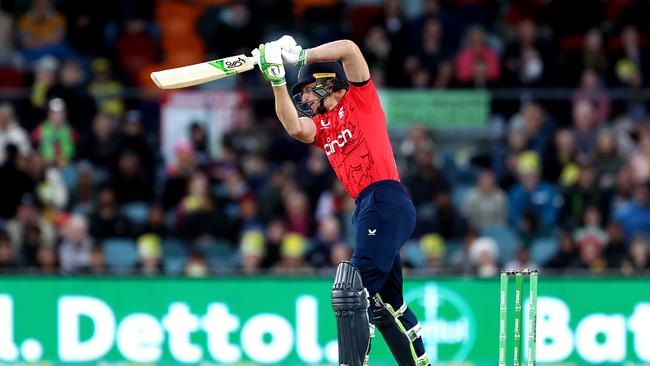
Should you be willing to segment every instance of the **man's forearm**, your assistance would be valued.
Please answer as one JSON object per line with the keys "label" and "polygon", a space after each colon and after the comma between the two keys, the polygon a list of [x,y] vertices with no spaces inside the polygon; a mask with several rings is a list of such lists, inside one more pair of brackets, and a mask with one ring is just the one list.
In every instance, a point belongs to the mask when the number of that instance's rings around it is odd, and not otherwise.
{"label": "man's forearm", "polygon": [[342,61],[347,76],[350,81],[356,82],[360,82],[368,80],[370,76],[367,64],[358,46],[353,42],[349,40],[341,40],[330,42],[307,50],[306,63],[336,61]]}
{"label": "man's forearm", "polygon": [[272,87],[275,98],[275,107],[278,118],[289,135],[303,142],[309,143],[313,143],[313,131],[305,131],[305,125],[301,121],[285,86]]}
{"label": "man's forearm", "polygon": [[318,62],[335,61],[339,60],[344,61],[352,56],[357,46],[352,42],[348,40],[339,40],[337,41],[329,42],[313,48],[308,49],[307,54],[307,63]]}

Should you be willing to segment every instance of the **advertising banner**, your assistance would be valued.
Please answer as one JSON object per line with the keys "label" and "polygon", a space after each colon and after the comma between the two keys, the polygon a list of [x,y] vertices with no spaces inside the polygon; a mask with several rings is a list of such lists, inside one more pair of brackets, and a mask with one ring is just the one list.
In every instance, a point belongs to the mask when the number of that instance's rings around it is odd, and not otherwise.
{"label": "advertising banner", "polygon": [[[241,278],[188,279],[148,278],[0,277],[0,364],[74,364],[103,365],[144,364],[173,365],[181,363],[207,365],[237,364],[246,365],[335,365],[337,357],[336,326],[330,303],[331,279]],[[597,364],[650,363],[650,282],[646,279],[594,279],[548,278],[540,277],[538,298],[537,361],[541,364]],[[408,279],[405,288],[405,299],[420,319],[427,350],[434,364],[495,365],[498,351],[499,280],[453,279]],[[396,365],[378,332],[371,351],[370,365]]]}
{"label": "advertising banner", "polygon": [[457,90],[433,91],[411,90],[381,90],[380,96],[389,127],[407,127],[414,124],[419,124],[429,128],[440,129],[464,129],[485,127],[490,117],[491,111],[491,96],[486,90]]}

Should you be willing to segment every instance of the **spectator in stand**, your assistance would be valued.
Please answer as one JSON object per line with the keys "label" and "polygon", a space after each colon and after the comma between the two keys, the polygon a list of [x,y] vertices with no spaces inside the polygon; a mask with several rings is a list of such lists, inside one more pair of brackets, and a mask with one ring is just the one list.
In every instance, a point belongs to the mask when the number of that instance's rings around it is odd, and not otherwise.
{"label": "spectator in stand", "polygon": [[238,213],[236,217],[237,222],[236,226],[239,232],[254,230],[263,231],[265,228],[259,213],[259,204],[255,196],[251,193],[247,193],[238,201]]}
{"label": "spectator in stand", "polygon": [[390,50],[386,59],[386,85],[390,87],[401,87],[406,86],[406,79],[403,71],[404,57],[406,56],[408,48],[407,27],[407,22],[403,12],[402,2],[398,0],[386,0],[384,3],[384,10],[381,16],[377,19],[375,19],[374,24],[378,25],[384,29],[390,43]]}
{"label": "spectator in stand", "polygon": [[518,164],[519,182],[510,189],[510,203],[508,221],[512,228],[525,236],[545,236],[550,235],[555,226],[560,201],[555,186],[541,180],[541,168],[538,155],[533,152],[528,151],[520,154]]}
{"label": "spectator in stand", "polygon": [[196,173],[192,177],[188,184],[186,196],[182,199],[177,210],[177,232],[179,236],[189,241],[208,242],[218,238],[223,239],[233,239],[232,227],[233,223],[227,218],[223,208],[218,206],[211,194],[209,181],[205,175],[201,173]]}
{"label": "spectator in stand", "polygon": [[[408,71],[408,64],[416,63],[415,67],[411,67],[411,69],[417,69],[427,72],[430,76],[431,81],[438,79],[440,71],[441,64],[449,59],[448,51],[444,48],[443,41],[443,32],[442,25],[439,19],[433,17],[426,20],[422,29],[422,34],[417,37],[422,41],[411,51],[411,55],[406,59],[405,63]],[[412,75],[419,70],[410,70]],[[430,81],[426,87],[432,87]]]}
{"label": "spectator in stand", "polygon": [[326,156],[321,153],[318,149],[310,149],[307,157],[305,163],[298,166],[296,175],[298,184],[305,190],[311,207],[317,208],[318,201],[323,192],[332,187],[332,182],[337,180],[333,178],[333,171],[329,168]]}
{"label": "spectator in stand", "polygon": [[68,120],[74,130],[81,135],[85,135],[89,130],[91,122],[97,111],[94,99],[88,94],[85,82],[85,78],[81,63],[76,60],[66,60],[61,67],[59,82],[53,86],[48,91],[48,98],[61,98],[65,103]]}
{"label": "spectator in stand", "polygon": [[193,148],[196,159],[199,166],[204,167],[210,165],[211,161],[211,155],[209,142],[209,138],[207,133],[205,124],[198,121],[191,122],[189,129],[189,140]]}
{"label": "spectator in stand", "polygon": [[365,35],[362,45],[369,67],[373,72],[373,81],[379,76],[378,81],[381,82],[377,85],[385,86],[385,74],[388,72],[389,58],[391,51],[392,44],[391,44],[385,29],[379,25],[374,25],[369,28]]}
{"label": "spectator in stand", "polygon": [[17,265],[14,256],[13,249],[8,233],[4,229],[0,229],[0,273],[8,273],[12,272],[16,269]]}
{"label": "spectator in stand", "polygon": [[606,246],[608,241],[607,233],[602,226],[601,212],[594,206],[589,206],[584,212],[584,216],[582,226],[577,228],[574,232],[575,241],[579,246],[588,241],[597,243],[603,250]]}
{"label": "spectator in stand", "polygon": [[337,242],[332,248],[330,254],[329,260],[329,264],[324,268],[333,268],[343,261],[349,261],[352,256],[352,249],[346,244],[342,242]]}
{"label": "spectator in stand", "polygon": [[629,162],[632,172],[632,177],[634,182],[643,182],[650,181],[650,127],[646,127],[641,129],[640,130],[638,136],[638,143],[632,154],[629,158]]}
{"label": "spectator in stand", "polygon": [[149,179],[153,179],[154,169],[156,162],[155,154],[149,143],[145,134],[142,118],[142,113],[137,110],[130,110],[125,114],[118,146],[118,151],[131,150],[140,158],[142,171]]}
{"label": "spectator in stand", "polygon": [[148,31],[148,26],[146,21],[141,19],[132,19],[125,22],[123,31],[116,42],[116,47],[118,62],[122,69],[127,74],[131,84],[137,85],[139,71],[143,68],[154,63],[157,59],[158,49],[158,45],[156,41]]}
{"label": "spectator in stand", "polygon": [[614,269],[619,269],[623,263],[623,261],[627,255],[627,247],[624,241],[624,229],[617,221],[610,221],[606,228],[607,242],[605,249],[604,256],[607,260],[609,268]]}
{"label": "spectator in stand", "polygon": [[85,217],[77,215],[73,215],[68,220],[61,231],[63,239],[58,249],[61,271],[67,274],[75,274],[88,272],[90,267],[91,259],[91,252],[94,245],[94,241],[88,234],[88,224]]}
{"label": "spectator in stand", "polygon": [[615,57],[617,61],[614,67],[615,73],[619,83],[623,85],[628,84],[630,78],[634,76],[639,78],[646,86],[650,80],[650,56],[647,49],[642,47],[641,40],[641,36],[637,28],[633,25],[628,25],[623,28],[620,36],[621,44],[621,48]]}
{"label": "spectator in stand", "polygon": [[38,269],[41,274],[49,275],[53,275],[58,273],[59,267],[57,255],[56,251],[54,247],[44,246],[39,246],[37,254],[37,259]]}
{"label": "spectator in stand", "polygon": [[435,154],[435,144],[431,135],[431,131],[419,124],[415,124],[409,129],[408,136],[401,141],[399,148],[400,151],[399,158],[405,161],[400,161],[400,164],[405,165],[404,170],[409,170],[408,167],[416,163],[418,154],[424,151],[428,151]]}
{"label": "spectator in stand", "polygon": [[432,198],[435,208],[433,218],[430,222],[420,222],[416,224],[416,234],[426,232],[434,232],[438,233],[446,240],[463,238],[462,237],[467,227],[467,223],[460,212],[453,204],[450,190],[442,189],[436,193]]}
{"label": "spectator in stand", "polygon": [[273,267],[280,261],[281,257],[280,251],[282,239],[287,232],[286,226],[283,220],[279,218],[273,218],[268,222],[265,233],[265,245],[264,256],[261,265],[263,268],[268,269]]}
{"label": "spectator in stand", "polygon": [[111,183],[119,204],[138,202],[149,202],[153,195],[153,182],[147,173],[148,169],[146,169],[141,159],[135,152],[128,150],[123,150],[117,157],[117,166],[115,170],[111,175]]}
{"label": "spectator in stand", "polygon": [[585,69],[582,74],[578,88],[573,92],[572,103],[575,109],[577,104],[583,101],[589,102],[593,106],[594,120],[595,125],[600,126],[608,122],[611,107],[609,97],[602,86],[598,76],[594,70],[590,69]]}
{"label": "spectator in stand", "polygon": [[10,237],[16,262],[22,266],[35,266],[37,263],[37,253],[40,246],[54,247],[57,239],[57,232],[54,226],[42,216],[39,208],[34,196],[27,194],[22,197],[15,216],[7,222],[7,231]]}
{"label": "spectator in stand", "polygon": [[24,56],[29,60],[34,60],[48,54],[56,55],[58,57],[64,58],[71,55],[71,52],[65,43],[66,21],[64,16],[55,9],[51,0],[34,0],[28,11],[19,18],[17,25],[20,45]]}
{"label": "spectator in stand", "polygon": [[119,136],[117,130],[116,121],[110,116],[103,112],[99,112],[95,116],[92,122],[92,127],[90,132],[84,136],[80,143],[79,158],[87,160],[97,169],[102,170],[107,173],[115,161],[119,146]]}
{"label": "spectator in stand", "polygon": [[149,234],[154,234],[160,238],[164,238],[169,236],[171,234],[166,221],[165,212],[161,204],[155,202],[149,205],[148,210],[147,218],[141,229],[139,233],[140,235]]}
{"label": "spectator in stand", "polygon": [[197,170],[197,165],[194,155],[194,151],[188,142],[180,142],[175,145],[174,149],[176,160],[169,163],[165,170],[165,181],[163,191],[163,208],[169,209],[178,205],[185,194],[187,189],[187,185],[191,177]]}
{"label": "spectator in stand", "polygon": [[624,165],[624,161],[620,155],[615,137],[611,130],[604,128],[599,130],[596,142],[593,166],[597,175],[597,184],[599,189],[606,190],[613,188],[617,174]]}
{"label": "spectator in stand", "polygon": [[506,146],[497,146],[491,153],[491,158],[490,162],[492,171],[494,172],[500,186],[505,190],[509,190],[516,181],[517,177],[517,170],[519,155],[527,149],[528,143],[528,136],[525,129],[520,126],[512,126],[508,133]]}
{"label": "spectator in stand", "polygon": [[267,138],[263,132],[259,127],[255,125],[255,116],[252,107],[249,103],[243,103],[235,112],[232,123],[232,129],[223,135],[223,145],[233,149],[238,155],[254,153],[266,153],[268,146]]}
{"label": "spectator in stand", "polygon": [[132,226],[128,219],[121,214],[119,208],[113,189],[109,186],[104,186],[99,188],[96,197],[96,203],[93,211],[90,216],[90,232],[92,237],[96,240],[101,241],[102,239],[118,237],[132,237],[134,233]]}
{"label": "spectator in stand", "polygon": [[94,245],[92,249],[91,249],[89,270],[90,274],[95,275],[105,275],[107,271],[104,253],[102,247],[98,245]]}
{"label": "spectator in stand", "polygon": [[469,28],[466,34],[465,46],[460,50],[456,58],[456,79],[462,85],[469,85],[476,81],[477,71],[484,73],[486,83],[495,83],[499,81],[501,71],[499,57],[496,51],[488,45],[486,38],[487,37],[483,29],[477,26],[474,26]]}
{"label": "spectator in stand", "polygon": [[421,237],[419,244],[421,252],[425,260],[425,264],[427,271],[440,272],[445,266],[445,247],[443,238],[437,234],[426,234]]}
{"label": "spectator in stand", "polygon": [[612,190],[612,207],[614,211],[618,210],[627,205],[632,198],[633,194],[633,189],[635,185],[631,164],[628,163],[621,168],[618,172],[614,186]]}
{"label": "spectator in stand", "polygon": [[586,270],[593,274],[603,272],[607,267],[607,261],[603,254],[604,250],[596,238],[590,237],[592,238],[585,238],[582,242],[578,244],[579,252],[579,258],[575,268]]}
{"label": "spectator in stand", "polygon": [[283,237],[280,249],[281,259],[272,267],[272,273],[282,275],[303,275],[312,274],[313,271],[304,260],[306,249],[306,238],[300,234],[289,232]]}
{"label": "spectator in stand", "polygon": [[577,153],[577,161],[581,164],[586,164],[592,161],[593,150],[596,144],[597,130],[597,122],[594,107],[588,100],[581,100],[574,104],[573,108],[574,126],[574,131]]}
{"label": "spectator in stand", "polygon": [[405,182],[415,206],[418,207],[423,204],[430,203],[433,197],[443,190],[449,190],[449,184],[447,180],[439,169],[434,166],[434,153],[430,150],[420,150],[415,153],[415,165],[407,170],[411,173],[406,176]]}
{"label": "spectator in stand", "polygon": [[7,145],[14,145],[17,149],[19,154],[25,157],[29,155],[32,149],[30,140],[28,135],[24,128],[20,126],[15,117],[14,110],[11,104],[4,102],[0,104],[0,165],[5,164],[5,149]]}
{"label": "spectator in stand", "polygon": [[449,259],[449,263],[455,272],[465,275],[471,275],[474,271],[474,265],[470,257],[470,251],[473,243],[480,237],[479,232],[476,228],[469,227],[466,231],[462,240],[462,248],[451,253]]}
{"label": "spectator in stand", "polygon": [[517,250],[515,258],[510,261],[511,262],[506,263],[503,267],[509,269],[519,269],[517,270],[530,269],[539,270],[539,266],[537,263],[530,261],[530,253],[528,247],[522,247]]}
{"label": "spectator in stand", "polygon": [[86,161],[82,161],[77,164],[77,176],[76,185],[70,188],[69,211],[87,215],[92,211],[95,189],[95,185],[101,183],[101,179],[90,163]]}
{"label": "spectator in stand", "polygon": [[549,147],[550,141],[555,130],[555,126],[552,120],[546,115],[545,111],[541,105],[533,102],[527,104],[522,108],[521,112],[512,117],[510,121],[510,128],[522,129],[526,135],[527,147],[537,153],[542,157],[546,157]]}
{"label": "spectator in stand", "polygon": [[578,261],[578,250],[572,234],[568,231],[562,231],[558,237],[559,248],[555,255],[550,259],[546,266],[549,268],[559,271],[564,271],[577,265]]}
{"label": "spectator in stand", "polygon": [[577,75],[581,75],[583,70],[590,69],[594,71],[598,78],[604,79],[607,77],[609,62],[606,50],[604,44],[602,32],[597,29],[593,28],[586,32],[583,38],[582,47],[568,56],[568,63],[565,68],[565,80],[573,84],[578,82]]}
{"label": "spectator in stand", "polygon": [[614,220],[620,222],[625,231],[626,242],[629,242],[638,235],[650,235],[650,182],[638,183],[634,186],[633,191],[632,199],[615,208],[613,215]]}
{"label": "spectator in stand", "polygon": [[98,109],[107,114],[116,120],[121,118],[124,112],[124,104],[120,97],[123,91],[121,82],[112,78],[112,69],[110,60],[103,58],[97,58],[91,62],[92,78],[88,86],[88,91],[93,98]]}
{"label": "spectator in stand", "polygon": [[258,274],[261,270],[265,254],[265,245],[263,233],[257,230],[242,231],[242,236],[240,242],[240,251],[242,256],[241,263],[241,271],[245,274]]}
{"label": "spectator in stand", "polygon": [[487,237],[480,237],[473,241],[469,249],[469,254],[470,262],[475,266],[474,274],[481,278],[489,277],[493,277],[497,275],[499,269],[497,261],[498,253],[498,246],[494,239]]}
{"label": "spectator in stand", "polygon": [[0,9],[0,64],[3,64],[11,62],[15,60],[14,39],[15,35],[13,34],[14,26],[14,21],[11,15],[5,11],[1,6]]}
{"label": "spectator in stand", "polygon": [[289,231],[305,236],[309,236],[312,231],[312,221],[311,212],[306,194],[303,192],[299,191],[294,193],[284,195],[284,205],[286,208],[286,223]]}
{"label": "spectator in stand", "polygon": [[[45,116],[41,115],[47,106],[49,91],[52,87],[58,83],[58,78],[57,71],[59,67],[59,63],[57,59],[49,55],[41,58],[34,64],[34,78],[31,85],[30,96],[30,102],[33,109],[33,114],[32,119],[40,121]],[[35,121],[30,120],[26,128],[33,128]]]}
{"label": "spectator in stand", "polygon": [[185,276],[190,277],[198,278],[202,277],[206,277],[209,273],[209,268],[204,256],[201,251],[196,250],[192,250],[189,255],[184,268],[184,272]]}
{"label": "spectator in stand", "polygon": [[20,202],[24,194],[29,192],[33,192],[34,186],[31,182],[29,176],[25,173],[20,165],[20,160],[17,148],[13,145],[5,145],[4,150],[5,162],[0,167],[0,194],[0,218],[5,220],[14,216],[16,212],[16,208]]}
{"label": "spectator in stand", "polygon": [[160,275],[163,273],[162,262],[162,249],[159,236],[153,234],[146,234],[139,236],[136,242],[139,261],[138,264],[138,273],[149,276]]}
{"label": "spectator in stand", "polygon": [[49,111],[47,119],[42,122],[32,133],[33,140],[47,164],[53,164],[59,166],[65,166],[71,161],[75,154],[77,136],[75,131],[67,121],[65,102],[59,98],[54,98],[48,104]]}
{"label": "spectator in stand", "polygon": [[650,255],[648,247],[649,245],[647,237],[643,236],[636,236],[630,245],[628,255],[623,262],[621,269],[622,273],[627,275],[638,274],[647,274],[648,270],[650,270]]}
{"label": "spectator in stand", "polygon": [[503,59],[504,77],[507,83],[513,86],[525,86],[527,87],[544,85],[548,82],[550,63],[550,49],[549,45],[538,37],[537,24],[531,19],[524,19],[517,25],[517,40],[507,45]]}
{"label": "spectator in stand", "polygon": [[563,193],[563,203],[560,214],[560,224],[566,228],[570,229],[574,229],[584,221],[587,209],[591,206],[608,217],[610,210],[611,195],[608,191],[604,191],[599,188],[597,182],[597,177],[595,169],[589,165],[580,166],[576,183],[566,188]]}
{"label": "spectator in stand", "polygon": [[507,212],[507,197],[504,191],[496,185],[495,176],[490,170],[484,170],[479,176],[476,186],[472,188],[466,193],[462,206],[462,211],[471,226],[479,229],[488,226],[502,226],[506,224]]}
{"label": "spectator in stand", "polygon": [[554,144],[546,158],[544,165],[544,169],[543,176],[546,181],[559,184],[562,187],[570,186],[577,181],[577,173],[578,171],[575,135],[573,131],[563,127],[554,134]]}
{"label": "spectator in stand", "polygon": [[259,33],[259,19],[252,14],[251,7],[253,3],[249,4],[246,2],[238,1],[231,4],[221,7],[218,17],[212,16],[210,12],[206,12],[205,16],[199,23],[199,27],[202,32],[208,48],[208,51],[216,55],[232,55],[239,54],[244,49],[248,50],[251,45],[255,45],[262,38]]}
{"label": "spectator in stand", "polygon": [[316,268],[321,268],[330,266],[330,260],[332,249],[342,240],[341,230],[339,222],[334,216],[327,216],[320,219],[318,223],[318,227],[312,249],[307,252],[306,258],[310,265]]}
{"label": "spectator in stand", "polygon": [[26,170],[31,180],[30,186],[34,188],[34,192],[37,198],[44,206],[45,211],[51,213],[65,209],[69,200],[68,188],[63,179],[60,168],[53,165],[47,165],[41,155],[34,151],[29,157],[26,162]]}
{"label": "spectator in stand", "polygon": [[424,34],[426,25],[431,19],[436,19],[440,24],[441,29],[444,29],[442,41],[445,48],[449,48],[456,43],[459,31],[459,24],[455,22],[443,7],[440,0],[422,0],[422,11],[411,23],[409,37],[413,45],[422,42],[421,38]]}

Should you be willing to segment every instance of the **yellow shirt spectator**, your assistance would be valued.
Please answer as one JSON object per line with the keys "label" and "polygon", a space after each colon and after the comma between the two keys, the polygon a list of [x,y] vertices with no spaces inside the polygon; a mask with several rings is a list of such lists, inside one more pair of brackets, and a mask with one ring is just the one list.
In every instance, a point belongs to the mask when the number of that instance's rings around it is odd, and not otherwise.
{"label": "yellow shirt spectator", "polygon": [[21,16],[18,23],[21,45],[26,48],[33,49],[57,44],[63,41],[66,25],[66,21],[64,17],[51,6],[50,1],[46,0],[36,0],[28,12]]}

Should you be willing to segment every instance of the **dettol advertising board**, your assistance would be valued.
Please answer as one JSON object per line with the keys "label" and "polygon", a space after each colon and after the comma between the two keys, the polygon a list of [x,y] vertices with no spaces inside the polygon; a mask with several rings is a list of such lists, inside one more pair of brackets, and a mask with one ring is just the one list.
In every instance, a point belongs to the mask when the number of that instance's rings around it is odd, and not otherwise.
{"label": "dettol advertising board", "polygon": [[[182,363],[208,365],[234,364],[259,365],[336,365],[337,350],[335,321],[329,303],[330,279],[234,278],[224,279],[74,278],[0,277],[0,364],[34,363],[107,365],[129,363],[170,365]],[[544,363],[602,364],[650,363],[650,281],[643,279],[593,279],[547,278],[541,276],[539,287],[537,341],[537,362]],[[495,364],[498,344],[498,281],[467,279],[409,279],[405,288],[405,298],[421,320],[427,351],[436,363]],[[374,342],[371,355],[371,365],[395,365],[379,335]]]}

